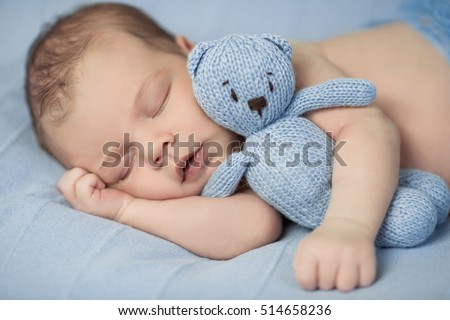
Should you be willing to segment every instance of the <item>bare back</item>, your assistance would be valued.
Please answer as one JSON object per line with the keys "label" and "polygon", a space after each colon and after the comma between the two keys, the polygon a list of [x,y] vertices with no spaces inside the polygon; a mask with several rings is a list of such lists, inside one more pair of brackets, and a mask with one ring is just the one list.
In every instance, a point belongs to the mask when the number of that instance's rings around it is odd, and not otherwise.
{"label": "bare back", "polygon": [[450,64],[430,42],[403,23],[395,23],[349,34],[328,40],[319,43],[328,59],[350,77],[359,77],[368,79],[376,84],[378,96],[376,103],[383,111],[398,127],[401,138],[401,166],[406,167],[423,169],[441,175],[450,186],[450,149],[449,145],[450,131]]}

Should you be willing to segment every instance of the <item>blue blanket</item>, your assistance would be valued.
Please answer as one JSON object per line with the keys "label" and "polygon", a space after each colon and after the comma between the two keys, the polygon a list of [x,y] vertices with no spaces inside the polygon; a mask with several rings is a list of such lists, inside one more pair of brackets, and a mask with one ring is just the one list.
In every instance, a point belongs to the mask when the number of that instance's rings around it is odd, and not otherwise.
{"label": "blue blanket", "polygon": [[[279,241],[249,252],[229,261],[215,261],[198,257],[170,242],[117,223],[73,210],[56,191],[55,185],[65,170],[39,147],[33,132],[23,92],[24,67],[27,49],[43,23],[53,19],[55,15],[72,9],[79,3],[73,0],[15,1],[0,1],[0,134],[2,138],[0,142],[0,298],[7,299],[288,299],[450,299],[450,222],[444,223],[424,245],[413,249],[390,249],[378,251],[378,278],[373,286],[348,293],[315,291],[307,292],[297,286],[292,267],[293,255],[298,244],[308,231],[290,224]],[[256,33],[271,32],[290,38],[305,39],[317,39],[355,29],[374,19],[391,19],[400,0],[284,1],[282,6],[276,1],[184,1],[180,0],[131,2],[150,13],[172,32],[184,34],[196,41],[212,39],[234,32]]]}

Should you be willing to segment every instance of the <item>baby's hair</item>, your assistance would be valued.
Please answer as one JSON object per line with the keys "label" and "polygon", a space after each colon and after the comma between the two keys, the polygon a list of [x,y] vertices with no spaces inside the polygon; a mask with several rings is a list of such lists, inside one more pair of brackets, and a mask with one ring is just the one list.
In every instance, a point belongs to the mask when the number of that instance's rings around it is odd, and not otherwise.
{"label": "baby's hair", "polygon": [[62,123],[69,111],[68,105],[73,93],[73,86],[77,80],[77,66],[85,51],[99,32],[106,29],[120,30],[139,38],[150,47],[163,51],[181,54],[175,43],[174,37],[159,26],[147,15],[138,9],[127,5],[108,3],[102,3],[82,7],[70,14],[59,17],[54,23],[47,25],[34,42],[29,51],[26,69],[26,96],[33,120],[33,124],[40,143],[49,152],[45,139],[45,128],[43,128],[43,119],[45,115],[45,122],[56,126]]}

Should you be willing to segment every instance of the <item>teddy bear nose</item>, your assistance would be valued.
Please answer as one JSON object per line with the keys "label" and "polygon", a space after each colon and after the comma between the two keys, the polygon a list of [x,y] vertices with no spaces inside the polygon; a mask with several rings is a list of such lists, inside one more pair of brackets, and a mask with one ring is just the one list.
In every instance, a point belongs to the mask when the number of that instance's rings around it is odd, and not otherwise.
{"label": "teddy bear nose", "polygon": [[267,102],[264,96],[263,96],[249,100],[248,101],[248,105],[251,110],[255,110],[258,112],[259,116],[261,116],[261,112],[263,108],[267,105]]}

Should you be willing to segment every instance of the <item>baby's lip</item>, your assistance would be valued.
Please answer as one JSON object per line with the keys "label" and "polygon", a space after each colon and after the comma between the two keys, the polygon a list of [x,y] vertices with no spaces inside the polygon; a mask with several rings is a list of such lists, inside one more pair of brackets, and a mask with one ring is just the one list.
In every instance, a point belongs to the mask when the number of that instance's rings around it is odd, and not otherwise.
{"label": "baby's lip", "polygon": [[176,173],[182,182],[185,178],[185,170],[188,164],[189,159],[190,159],[193,157],[202,149],[203,145],[202,145],[199,147],[191,153],[187,154],[181,158],[179,163],[176,163],[175,168],[176,166]]}
{"label": "baby's lip", "polygon": [[181,181],[185,180],[184,179],[184,168],[181,167],[177,165],[176,164],[175,169],[176,173],[180,180]]}

